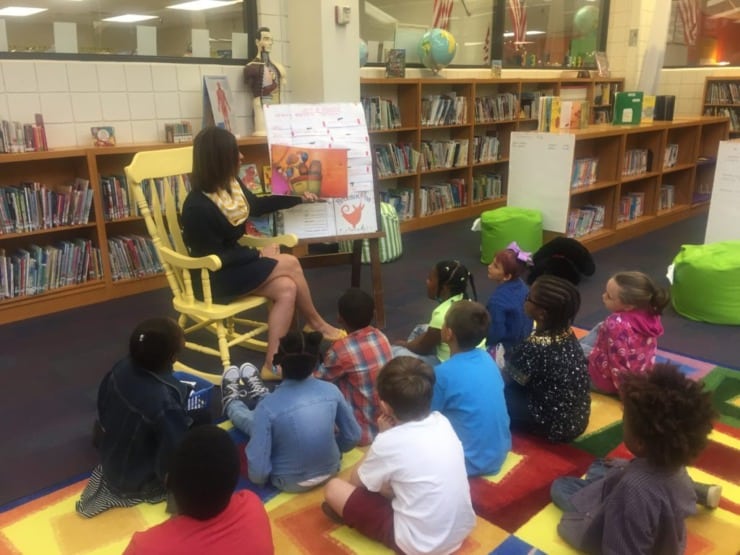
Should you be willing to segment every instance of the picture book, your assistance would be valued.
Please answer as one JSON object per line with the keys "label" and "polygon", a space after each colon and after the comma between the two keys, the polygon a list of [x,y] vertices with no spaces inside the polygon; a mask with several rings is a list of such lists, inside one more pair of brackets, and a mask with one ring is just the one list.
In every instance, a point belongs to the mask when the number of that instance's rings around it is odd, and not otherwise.
{"label": "picture book", "polygon": [[311,192],[322,198],[336,197],[341,198],[348,197],[348,163],[347,148],[314,148],[272,144],[271,149],[272,170],[271,175],[271,189],[274,194],[290,194],[301,195],[305,192]]}
{"label": "picture book", "polygon": [[654,122],[654,117],[656,100],[656,96],[652,95],[645,95],[643,98],[642,109],[641,122]]}
{"label": "picture book", "polygon": [[258,170],[257,165],[252,163],[248,163],[246,164],[242,164],[239,169],[238,176],[242,182],[247,188],[249,191],[255,194],[264,194],[265,192]]}
{"label": "picture book", "polygon": [[102,147],[107,146],[113,146],[116,144],[114,127],[109,126],[96,126],[91,128],[91,132],[94,142],[94,146]]}
{"label": "picture book", "polygon": [[616,92],[614,104],[615,104],[613,119],[612,123],[616,125],[623,124],[629,124],[636,125],[640,123],[642,113],[643,93],[640,91],[634,91],[630,92]]}
{"label": "picture book", "polygon": [[386,77],[405,78],[405,65],[406,53],[405,49],[391,49],[388,53],[386,68]]}
{"label": "picture book", "polygon": [[203,127],[213,125],[232,131],[232,97],[228,81],[226,76],[221,75],[219,76],[204,76],[203,97]]}
{"label": "picture book", "polygon": [[258,217],[250,216],[245,225],[246,234],[255,237],[271,237],[275,235],[274,222],[274,214],[268,214]]}

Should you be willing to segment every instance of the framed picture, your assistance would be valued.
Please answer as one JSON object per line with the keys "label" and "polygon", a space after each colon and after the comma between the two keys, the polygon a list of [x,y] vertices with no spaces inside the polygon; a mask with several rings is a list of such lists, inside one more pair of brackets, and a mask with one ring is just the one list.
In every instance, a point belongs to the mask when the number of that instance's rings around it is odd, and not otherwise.
{"label": "framed picture", "polygon": [[598,71],[598,77],[610,77],[609,65],[607,56],[606,52],[600,51],[595,53],[595,59]]}

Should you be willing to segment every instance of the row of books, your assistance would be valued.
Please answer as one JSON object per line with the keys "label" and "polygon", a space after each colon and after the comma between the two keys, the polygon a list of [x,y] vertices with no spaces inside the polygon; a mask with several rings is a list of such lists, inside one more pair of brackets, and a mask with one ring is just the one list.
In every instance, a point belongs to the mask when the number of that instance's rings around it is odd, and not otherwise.
{"label": "row of books", "polygon": [[374,157],[379,178],[416,172],[417,170],[420,157],[420,153],[414,149],[407,143],[398,143],[396,144],[389,143],[374,145]]}
{"label": "row of books", "polygon": [[468,160],[468,139],[452,140],[445,141],[423,141],[421,145],[421,170],[427,170],[458,167],[466,165]]}
{"label": "row of books", "polygon": [[578,129],[588,127],[589,115],[589,103],[584,100],[563,100],[559,97],[549,96],[541,97],[538,106],[538,132],[552,132],[561,129]]}
{"label": "row of books", "polygon": [[606,209],[605,205],[585,205],[579,208],[573,209],[569,212],[566,234],[569,237],[580,237],[597,231],[603,228]]}
{"label": "row of books", "polygon": [[719,107],[707,107],[703,115],[720,116],[728,117],[730,120],[730,128],[732,132],[736,132],[740,131],[740,113],[737,108]]}
{"label": "row of books", "polygon": [[646,149],[630,149],[625,152],[624,157],[624,163],[622,173],[623,176],[630,176],[643,174],[649,172],[650,162],[650,151]]}
{"label": "row of books", "polygon": [[522,91],[520,105],[520,118],[529,119],[534,119],[538,117],[539,111],[540,99],[544,96],[553,96],[553,92],[552,89],[547,89],[542,91]]}
{"label": "row of books", "polygon": [[571,179],[571,188],[575,188],[594,184],[597,180],[598,158],[587,158],[574,159],[573,169]]}
{"label": "row of books", "polygon": [[708,84],[707,91],[707,97],[705,101],[706,103],[717,104],[740,104],[740,85],[735,82],[714,82]]}
{"label": "row of books", "polygon": [[0,249],[0,298],[12,298],[39,294],[63,287],[101,279],[103,274],[100,249],[94,246],[90,240],[79,238],[72,241],[63,241],[53,245],[42,246],[32,245],[25,249],[19,249],[11,254],[6,254],[4,249]]}
{"label": "row of books", "polygon": [[519,104],[517,95],[512,93],[501,93],[495,96],[484,96],[475,98],[475,123],[483,123],[517,119],[519,110]]}
{"label": "row of books", "polygon": [[617,91],[618,86],[614,83],[600,83],[594,85],[594,96],[593,98],[594,106],[603,107],[612,105],[614,95]]}
{"label": "row of books", "polygon": [[38,113],[34,116],[35,120],[34,123],[23,123],[16,121],[12,121],[4,120],[0,121],[0,153],[14,153],[40,151],[44,151],[48,150],[48,146],[44,123],[42,114]]}
{"label": "row of books", "polygon": [[473,141],[474,149],[474,163],[480,163],[493,162],[500,159],[500,142],[497,136],[485,135],[487,136],[475,136]]}
{"label": "row of books", "polygon": [[421,105],[422,126],[461,125],[467,123],[467,100],[465,96],[457,96],[455,92],[451,92],[443,95],[433,95],[422,98]]}
{"label": "row of books", "polygon": [[125,176],[121,175],[114,175],[112,176],[101,176],[101,188],[103,197],[104,217],[105,221],[112,221],[117,220],[131,216],[134,203],[131,197]]}
{"label": "row of books", "polygon": [[165,124],[165,138],[167,143],[180,143],[189,142],[193,140],[192,124],[188,120],[175,123]]}
{"label": "row of books", "polygon": [[619,205],[618,221],[621,222],[633,220],[644,215],[644,209],[645,193],[641,192],[632,192],[621,197]]}
{"label": "row of books", "polygon": [[463,178],[455,178],[446,183],[424,186],[420,188],[420,216],[424,216],[439,212],[443,212],[460,206],[466,203],[466,193],[465,182]]}
{"label": "row of books", "polygon": [[391,100],[375,96],[376,97],[363,97],[361,100],[365,114],[366,123],[369,130],[381,130],[397,128],[402,126],[401,113],[399,107]]}
{"label": "row of books", "polygon": [[659,210],[667,210],[673,208],[675,201],[675,188],[673,185],[665,184],[661,185],[659,193],[659,204],[658,206]]}
{"label": "row of books", "polygon": [[132,279],[163,272],[163,268],[151,238],[138,235],[126,235],[122,236],[111,237],[108,241],[109,255],[113,280]]}
{"label": "row of books", "polygon": [[664,168],[670,168],[676,165],[678,161],[679,148],[679,144],[667,144],[666,149],[664,153]]}
{"label": "row of books", "polygon": [[400,220],[406,220],[411,219],[414,215],[414,191],[410,188],[390,188],[392,189],[382,190],[378,193],[382,201],[392,205],[395,208]]}
{"label": "row of books", "polygon": [[473,176],[473,188],[472,195],[474,203],[489,199],[499,198],[503,196],[503,175],[494,173],[482,173]]}
{"label": "row of books", "polygon": [[87,179],[77,178],[73,184],[52,187],[36,182],[21,183],[19,186],[0,187],[0,233],[20,233],[62,226],[88,224],[91,215],[93,192]]}

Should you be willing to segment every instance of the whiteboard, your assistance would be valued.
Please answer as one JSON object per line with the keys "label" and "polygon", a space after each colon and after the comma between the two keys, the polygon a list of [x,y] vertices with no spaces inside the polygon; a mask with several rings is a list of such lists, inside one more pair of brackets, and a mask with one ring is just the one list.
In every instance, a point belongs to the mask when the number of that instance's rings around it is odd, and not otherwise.
{"label": "whiteboard", "polygon": [[572,170],[575,142],[575,137],[571,134],[538,133],[530,132],[512,132],[510,141],[509,182],[506,205],[539,210],[543,218],[543,229],[564,234],[567,229],[571,174]]}
{"label": "whiteboard", "polygon": [[715,242],[740,239],[740,142],[721,141],[719,148],[706,231],[705,236],[705,244]]}

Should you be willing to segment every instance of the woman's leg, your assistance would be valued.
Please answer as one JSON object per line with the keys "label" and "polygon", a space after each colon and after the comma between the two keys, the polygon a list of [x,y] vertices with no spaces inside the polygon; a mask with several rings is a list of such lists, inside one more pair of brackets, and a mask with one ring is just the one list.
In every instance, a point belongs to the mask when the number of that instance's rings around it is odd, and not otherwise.
{"label": "woman's leg", "polygon": [[280,338],[286,335],[292,323],[296,300],[296,283],[287,276],[271,276],[261,286],[252,292],[252,294],[265,296],[274,302],[268,314],[268,337],[265,361],[265,366],[271,369],[273,357],[277,350]]}
{"label": "woman's leg", "polygon": [[310,327],[322,333],[327,337],[335,337],[340,333],[338,329],[328,324],[320,315],[314,306],[309,287],[302,269],[298,260],[295,256],[287,254],[279,254],[274,257],[277,261],[276,266],[266,282],[253,293],[258,294],[263,294],[264,287],[271,281],[279,277],[287,277],[295,283],[295,305],[301,315]]}

